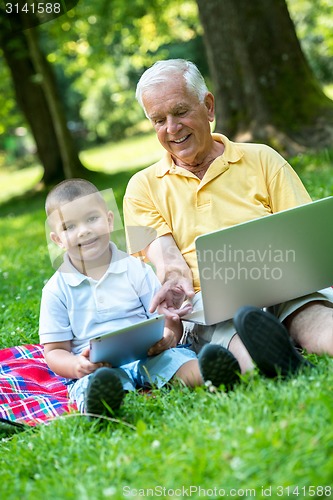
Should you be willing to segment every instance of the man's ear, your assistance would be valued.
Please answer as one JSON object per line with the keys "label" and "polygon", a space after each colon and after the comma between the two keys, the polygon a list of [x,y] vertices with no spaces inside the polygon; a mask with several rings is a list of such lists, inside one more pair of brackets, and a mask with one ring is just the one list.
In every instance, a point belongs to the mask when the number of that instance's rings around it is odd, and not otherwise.
{"label": "man's ear", "polygon": [[112,211],[108,211],[108,218],[109,228],[110,232],[112,232],[114,228],[114,215]]}
{"label": "man's ear", "polygon": [[64,247],[63,243],[62,243],[60,238],[59,237],[55,232],[51,232],[50,234],[50,238],[52,242],[53,242],[58,246],[63,249]]}
{"label": "man's ear", "polygon": [[215,102],[213,94],[210,92],[208,92],[205,97],[204,102],[205,105],[207,110],[209,122],[213,122],[215,118]]}

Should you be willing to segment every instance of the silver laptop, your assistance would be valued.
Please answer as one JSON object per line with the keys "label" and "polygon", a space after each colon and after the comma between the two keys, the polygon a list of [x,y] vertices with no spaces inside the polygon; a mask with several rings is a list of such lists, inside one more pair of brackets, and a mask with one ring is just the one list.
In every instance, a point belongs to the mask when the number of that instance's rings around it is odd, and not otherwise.
{"label": "silver laptop", "polygon": [[158,315],[151,318],[124,328],[90,340],[90,361],[95,362],[108,362],[114,367],[118,367],[133,361],[139,360],[145,358],[149,349],[157,342],[162,339],[164,330],[164,315]]}
{"label": "silver laptop", "polygon": [[266,307],[311,293],[333,285],[333,197],[329,197],[317,201],[197,237],[195,241],[198,262],[202,299],[201,310],[195,311],[183,318],[198,323],[210,325],[232,318],[239,307],[246,305]]}

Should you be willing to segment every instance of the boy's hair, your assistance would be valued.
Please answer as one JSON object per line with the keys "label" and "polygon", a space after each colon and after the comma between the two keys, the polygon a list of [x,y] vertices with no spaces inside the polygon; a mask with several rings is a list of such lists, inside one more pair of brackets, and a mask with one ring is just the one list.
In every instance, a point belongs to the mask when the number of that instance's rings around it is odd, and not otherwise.
{"label": "boy's hair", "polygon": [[45,210],[48,217],[56,210],[66,203],[70,202],[78,198],[96,193],[97,193],[100,198],[100,201],[105,204],[104,200],[96,186],[90,182],[86,180],[78,178],[68,179],[61,182],[57,185],[48,193],[45,204]]}

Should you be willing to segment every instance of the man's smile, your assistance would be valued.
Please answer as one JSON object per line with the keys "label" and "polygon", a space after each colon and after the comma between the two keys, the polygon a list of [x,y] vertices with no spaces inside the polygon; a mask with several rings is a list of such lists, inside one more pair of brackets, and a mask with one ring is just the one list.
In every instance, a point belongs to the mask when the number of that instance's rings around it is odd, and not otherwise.
{"label": "man's smile", "polygon": [[175,140],[177,139],[175,139],[169,142],[175,142],[173,143],[179,144],[183,143],[190,135],[189,133],[188,135],[184,136],[179,139]]}

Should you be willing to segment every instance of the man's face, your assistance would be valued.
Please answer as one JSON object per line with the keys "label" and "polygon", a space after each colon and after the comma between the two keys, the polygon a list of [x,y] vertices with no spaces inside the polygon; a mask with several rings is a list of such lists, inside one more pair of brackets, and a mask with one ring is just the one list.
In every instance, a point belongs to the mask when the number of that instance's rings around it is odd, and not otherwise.
{"label": "man's face", "polygon": [[159,85],[147,89],[142,98],[146,112],[154,127],[160,143],[172,156],[177,165],[195,166],[204,162],[205,158],[211,152],[212,140],[210,128],[210,122],[214,120],[214,99],[211,93],[207,94],[202,104],[196,95],[188,90],[182,77],[178,78],[166,85]]}
{"label": "man's face", "polygon": [[96,195],[92,195],[84,196],[66,204],[51,214],[49,223],[54,230],[51,234],[51,238],[57,245],[66,250],[74,265],[84,261],[89,262],[97,261],[103,257],[108,250],[109,246],[110,233],[112,230],[113,217],[111,212],[108,212]]}

